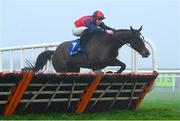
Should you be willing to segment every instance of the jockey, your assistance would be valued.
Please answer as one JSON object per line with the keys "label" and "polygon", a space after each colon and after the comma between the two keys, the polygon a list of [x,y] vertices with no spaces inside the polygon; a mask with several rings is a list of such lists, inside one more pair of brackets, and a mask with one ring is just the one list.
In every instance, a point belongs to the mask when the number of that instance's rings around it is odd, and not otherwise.
{"label": "jockey", "polygon": [[78,36],[80,36],[80,44],[82,48],[84,45],[85,40],[87,40],[90,36],[92,33],[97,32],[104,32],[109,34],[112,35],[114,30],[116,30],[105,25],[105,24],[101,21],[105,19],[104,14],[100,11],[98,10],[94,12],[93,15],[89,16],[84,16],[80,18],[74,22],[75,26],[75,28],[73,28],[72,33],[73,31],[73,35]]}

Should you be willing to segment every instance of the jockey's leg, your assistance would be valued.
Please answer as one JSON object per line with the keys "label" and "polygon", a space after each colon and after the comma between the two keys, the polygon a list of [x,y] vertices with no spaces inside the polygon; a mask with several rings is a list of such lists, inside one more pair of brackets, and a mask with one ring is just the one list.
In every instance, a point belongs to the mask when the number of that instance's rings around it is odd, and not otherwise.
{"label": "jockey's leg", "polygon": [[86,45],[86,43],[90,36],[90,31],[87,29],[85,29],[82,33],[80,37],[80,45],[82,49],[83,51]]}
{"label": "jockey's leg", "polygon": [[80,27],[76,27],[72,29],[72,32],[74,36],[76,36],[80,37],[80,46],[79,51],[83,50],[84,49],[85,41],[87,34],[87,30],[88,32],[87,27],[82,27],[84,26]]}
{"label": "jockey's leg", "polygon": [[87,29],[87,27],[76,27],[72,29],[72,32],[74,36],[80,37],[82,35],[83,31]]}

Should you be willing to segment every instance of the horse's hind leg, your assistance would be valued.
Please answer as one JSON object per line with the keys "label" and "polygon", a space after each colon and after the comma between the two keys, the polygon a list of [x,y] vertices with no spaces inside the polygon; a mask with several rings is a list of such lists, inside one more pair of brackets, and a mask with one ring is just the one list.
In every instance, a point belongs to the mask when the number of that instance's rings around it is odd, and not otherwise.
{"label": "horse's hind leg", "polygon": [[80,67],[75,66],[71,64],[68,64],[67,68],[68,66],[67,71],[70,72],[80,72]]}
{"label": "horse's hind leg", "polygon": [[61,53],[58,55],[56,52],[52,59],[52,64],[56,72],[67,72],[68,70],[67,64],[65,59],[64,61],[64,59],[61,55]]}
{"label": "horse's hind leg", "polygon": [[[56,72],[68,72],[68,71],[67,67],[65,63],[63,64],[64,63],[61,63],[57,64],[53,64],[53,66]],[[60,65],[59,66],[59,64],[60,64]]]}

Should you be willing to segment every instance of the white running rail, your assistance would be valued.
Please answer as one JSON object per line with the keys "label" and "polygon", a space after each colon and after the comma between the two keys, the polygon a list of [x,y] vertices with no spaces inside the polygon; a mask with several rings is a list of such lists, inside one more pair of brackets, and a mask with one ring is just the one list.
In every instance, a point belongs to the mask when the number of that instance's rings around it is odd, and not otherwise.
{"label": "white running rail", "polygon": [[48,44],[44,44],[28,45],[18,46],[14,47],[10,47],[0,48],[0,72],[4,71],[3,70],[3,66],[4,62],[3,63],[2,55],[3,53],[8,51],[9,52],[9,56],[10,60],[9,61],[9,65],[10,65],[8,70],[5,70],[11,72],[14,70],[13,57],[13,51],[19,51],[20,55],[20,67],[18,68],[23,68],[24,66],[24,52],[25,50],[29,50],[32,51],[33,57],[35,54],[35,49],[42,48],[44,48],[46,50],[51,47],[56,47],[60,44],[58,43],[46,43]]}
{"label": "white running rail", "polygon": [[[19,51],[20,55],[20,65],[19,69],[23,68],[24,66],[24,51],[27,50],[31,50],[33,55],[35,53],[35,49],[42,48],[44,48],[46,50],[51,47],[56,47],[61,43],[49,43],[45,44],[31,45],[18,46],[14,47],[10,47],[0,48],[0,72],[3,72],[4,71],[3,68],[3,64],[6,64],[3,61],[2,56],[4,52],[9,52],[9,59],[10,57],[9,64],[9,69],[5,71],[11,72],[14,70],[13,53],[13,51]],[[149,39],[145,38],[145,43],[149,45],[151,49],[152,59],[152,63],[153,71],[157,71],[158,70],[157,63],[157,57],[156,48],[153,42]],[[132,68],[131,68],[132,70],[130,71],[135,72],[138,70],[137,67],[137,61],[136,56],[137,52],[135,52],[132,48],[131,57],[131,64]],[[34,55],[33,56],[34,58]]]}

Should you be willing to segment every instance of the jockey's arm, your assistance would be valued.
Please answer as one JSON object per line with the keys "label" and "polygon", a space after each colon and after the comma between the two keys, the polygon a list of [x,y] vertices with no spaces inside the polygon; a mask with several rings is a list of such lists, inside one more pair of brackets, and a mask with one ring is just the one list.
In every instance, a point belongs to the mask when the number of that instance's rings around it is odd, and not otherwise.
{"label": "jockey's arm", "polygon": [[90,20],[86,20],[85,23],[89,30],[93,32],[104,32],[106,30],[102,28],[99,28],[94,25],[93,24]]}
{"label": "jockey's arm", "polygon": [[115,31],[115,29],[107,26],[108,25],[103,24],[105,23],[103,22],[98,26],[106,30],[110,30]]}

